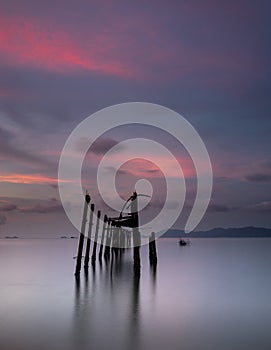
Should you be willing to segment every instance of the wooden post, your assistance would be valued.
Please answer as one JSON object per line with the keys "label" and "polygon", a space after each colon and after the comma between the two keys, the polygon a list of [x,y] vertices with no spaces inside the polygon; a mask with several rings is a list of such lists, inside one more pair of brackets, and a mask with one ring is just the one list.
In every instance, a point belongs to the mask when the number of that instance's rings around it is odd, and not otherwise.
{"label": "wooden post", "polygon": [[116,227],[114,222],[111,223],[110,239],[110,243],[109,247],[110,245],[109,251],[110,249],[111,247],[111,255],[113,254],[114,248],[114,241],[115,237]]}
{"label": "wooden post", "polygon": [[103,248],[106,228],[106,225],[108,221],[108,218],[106,214],[104,216],[103,226],[102,233],[100,248],[99,253],[99,259],[101,260],[102,258]]}
{"label": "wooden post", "polygon": [[112,228],[112,222],[110,218],[108,221],[108,222],[106,238],[106,246],[104,251],[104,255],[105,259],[109,258],[110,256],[110,242],[111,238],[110,236]]}
{"label": "wooden post", "polygon": [[89,219],[89,225],[88,232],[87,243],[85,256],[84,267],[86,271],[88,268],[89,259],[90,251],[91,239],[91,235],[93,223],[93,217],[95,205],[92,202],[91,207],[91,209]]}
{"label": "wooden post", "polygon": [[119,227],[118,232],[118,247],[119,253],[121,251],[122,243],[122,233],[121,235],[122,232],[121,227]]}
{"label": "wooden post", "polygon": [[97,240],[98,238],[99,224],[100,222],[101,212],[99,209],[97,215],[96,229],[95,233],[93,249],[92,256],[92,263],[95,263],[96,259]]}
{"label": "wooden post", "polygon": [[79,276],[80,275],[81,265],[82,256],[85,234],[86,221],[87,215],[88,205],[90,202],[90,197],[87,191],[86,192],[84,204],[84,208],[82,222],[80,235],[79,240],[77,257],[77,261],[76,265],[75,276]]}
{"label": "wooden post", "polygon": [[157,263],[157,257],[156,248],[155,235],[153,231],[149,240],[149,256],[150,264],[156,265]]}
{"label": "wooden post", "polygon": [[133,218],[134,222],[133,226],[133,242],[134,246],[133,250],[134,268],[135,272],[140,272],[141,265],[140,260],[140,244],[141,242],[139,228],[138,208],[138,203],[137,194],[138,193],[134,192],[132,197],[131,204],[131,214]]}

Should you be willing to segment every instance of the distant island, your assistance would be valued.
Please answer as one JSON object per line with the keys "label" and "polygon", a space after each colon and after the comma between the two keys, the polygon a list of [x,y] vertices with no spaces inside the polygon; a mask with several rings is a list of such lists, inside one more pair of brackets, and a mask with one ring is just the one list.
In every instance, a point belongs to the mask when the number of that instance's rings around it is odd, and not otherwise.
{"label": "distant island", "polygon": [[[252,226],[247,227],[233,228],[215,228],[210,230],[202,231],[194,231],[187,234],[183,230],[175,229],[171,229],[161,236],[161,238],[243,238],[271,238],[271,228],[256,227]],[[3,237],[0,236],[0,239],[7,239],[30,238],[43,238],[74,239],[78,239],[78,235],[63,235],[58,237],[54,235],[54,236],[40,236],[23,237],[15,235],[10,235]]]}
{"label": "distant island", "polygon": [[250,227],[232,228],[215,228],[210,230],[204,231],[197,231],[191,232],[187,234],[182,230],[172,229],[168,230],[162,237],[167,238],[217,238],[221,237],[226,238],[237,238],[248,237],[246,238],[252,237],[256,238],[259,237],[263,238],[264,237],[271,237],[271,229],[259,227],[249,226]]}

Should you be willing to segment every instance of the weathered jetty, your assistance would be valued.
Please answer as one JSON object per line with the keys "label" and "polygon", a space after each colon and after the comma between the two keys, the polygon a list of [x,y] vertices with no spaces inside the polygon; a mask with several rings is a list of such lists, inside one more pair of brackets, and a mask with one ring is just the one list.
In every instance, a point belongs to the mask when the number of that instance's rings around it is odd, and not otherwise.
{"label": "weathered jetty", "polygon": [[[136,191],[126,201],[118,217],[109,217],[105,214],[102,221],[101,211],[97,210],[97,214],[95,217],[95,204],[91,202],[91,197],[87,191],[84,198],[84,207],[81,227],[81,231],[79,236],[78,249],[76,260],[75,276],[78,277],[80,274],[85,241],[86,245],[84,259],[84,267],[86,274],[89,267],[91,248],[92,244],[91,264],[95,264],[97,256],[100,262],[104,258],[107,262],[113,254],[117,255],[125,249],[133,249],[133,264],[135,273],[140,273],[141,266],[140,251],[141,240],[139,228],[138,195]],[[155,233],[152,232],[149,239],[149,256],[150,264],[156,267],[157,261],[157,256],[155,238]],[[124,216],[123,212],[129,203],[130,213]],[[94,220],[96,216],[96,223]]]}

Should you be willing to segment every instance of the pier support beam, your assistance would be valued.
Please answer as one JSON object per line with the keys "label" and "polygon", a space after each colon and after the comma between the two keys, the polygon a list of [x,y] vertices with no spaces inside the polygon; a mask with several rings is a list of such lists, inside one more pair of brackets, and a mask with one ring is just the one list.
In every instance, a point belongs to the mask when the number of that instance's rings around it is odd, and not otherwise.
{"label": "pier support beam", "polygon": [[111,237],[112,226],[112,222],[109,218],[108,223],[106,237],[106,246],[104,252],[104,257],[106,260],[109,259],[110,255],[110,251]]}
{"label": "pier support beam", "polygon": [[141,266],[140,257],[140,251],[141,239],[139,229],[138,205],[138,199],[137,194],[138,193],[134,192],[131,201],[131,214],[133,218],[133,242],[134,246],[133,250],[134,268],[135,273],[140,273]]}
{"label": "pier support beam", "polygon": [[104,244],[105,238],[106,227],[108,220],[108,218],[106,214],[105,213],[103,223],[102,234],[100,246],[99,253],[99,260],[103,259],[102,258]]}
{"label": "pier support beam", "polygon": [[101,211],[99,209],[97,215],[96,229],[95,233],[93,249],[92,256],[92,264],[94,264],[96,260],[96,255],[97,245],[98,235],[100,220],[101,215]]}
{"label": "pier support beam", "polygon": [[85,230],[87,217],[88,205],[90,202],[90,197],[88,193],[89,192],[86,192],[84,204],[84,208],[82,222],[80,235],[79,240],[77,257],[76,268],[75,272],[75,276],[79,276],[80,274],[81,268],[81,264],[83,248],[85,235]]}
{"label": "pier support beam", "polygon": [[95,208],[94,204],[91,204],[91,209],[89,219],[89,225],[87,241],[86,251],[85,255],[84,268],[86,270],[88,269],[89,257],[90,253],[91,237],[92,228],[93,224],[93,220],[94,208]]}

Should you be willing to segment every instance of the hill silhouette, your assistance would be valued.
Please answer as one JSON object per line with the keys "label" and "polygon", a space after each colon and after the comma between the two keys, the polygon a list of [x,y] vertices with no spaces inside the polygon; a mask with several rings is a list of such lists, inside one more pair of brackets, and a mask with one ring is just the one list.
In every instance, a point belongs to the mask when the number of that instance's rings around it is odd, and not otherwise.
{"label": "hill silhouette", "polygon": [[210,238],[229,237],[227,238],[234,237],[238,238],[241,237],[270,237],[271,239],[271,229],[267,228],[260,227],[248,226],[249,227],[233,228],[215,228],[210,230],[204,231],[197,231],[191,232],[187,234],[182,230],[172,229],[168,230],[162,237],[171,237],[181,238],[179,237],[188,238]]}

